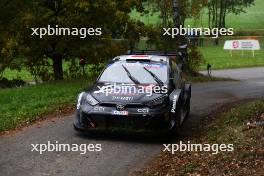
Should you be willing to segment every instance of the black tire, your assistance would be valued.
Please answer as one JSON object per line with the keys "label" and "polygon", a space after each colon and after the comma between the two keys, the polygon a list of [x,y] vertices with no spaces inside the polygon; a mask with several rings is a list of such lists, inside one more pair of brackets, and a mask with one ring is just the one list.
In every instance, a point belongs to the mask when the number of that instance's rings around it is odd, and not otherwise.
{"label": "black tire", "polygon": [[76,132],[80,133],[84,133],[84,130],[77,127],[73,124],[73,128]]}
{"label": "black tire", "polygon": [[190,103],[191,105],[190,101],[190,97],[188,97],[188,99],[186,101],[186,106],[185,104],[186,108],[185,106],[187,112],[186,113],[185,119],[186,118],[188,118],[190,114]]}
{"label": "black tire", "polygon": [[188,88],[190,89],[186,92],[185,97],[186,95],[185,100],[185,102],[184,107],[186,115],[185,114],[185,119],[189,117],[190,111],[191,101],[190,103],[191,99],[191,88]]}

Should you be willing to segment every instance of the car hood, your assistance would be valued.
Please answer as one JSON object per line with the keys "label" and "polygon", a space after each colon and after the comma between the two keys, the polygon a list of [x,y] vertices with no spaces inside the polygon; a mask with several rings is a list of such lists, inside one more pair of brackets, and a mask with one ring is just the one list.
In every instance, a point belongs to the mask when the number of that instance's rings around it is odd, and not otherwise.
{"label": "car hood", "polygon": [[88,90],[92,95],[95,98],[100,102],[121,102],[125,104],[134,103],[144,103],[155,99],[160,97],[164,95],[163,93],[155,93],[152,91],[154,86],[159,86],[156,84],[137,84],[113,83],[96,83]]}

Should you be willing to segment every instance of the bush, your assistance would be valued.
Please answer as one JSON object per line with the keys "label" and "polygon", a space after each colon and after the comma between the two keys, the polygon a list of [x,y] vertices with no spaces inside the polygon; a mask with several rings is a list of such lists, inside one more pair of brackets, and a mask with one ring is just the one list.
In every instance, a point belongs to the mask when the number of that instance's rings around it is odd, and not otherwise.
{"label": "bush", "polygon": [[19,87],[23,86],[27,83],[26,82],[20,79],[17,79],[9,80],[5,78],[1,78],[3,79],[0,79],[0,88],[6,88]]}
{"label": "bush", "polygon": [[191,75],[196,75],[198,73],[200,65],[204,63],[205,63],[205,61],[202,54],[201,53],[197,47],[193,45],[191,45],[188,49],[188,58],[186,64],[186,72]]}

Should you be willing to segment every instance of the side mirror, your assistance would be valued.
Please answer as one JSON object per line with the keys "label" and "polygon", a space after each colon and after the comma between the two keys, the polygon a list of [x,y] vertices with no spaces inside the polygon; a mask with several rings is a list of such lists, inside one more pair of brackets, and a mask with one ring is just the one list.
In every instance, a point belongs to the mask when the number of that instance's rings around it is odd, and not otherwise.
{"label": "side mirror", "polygon": [[169,82],[173,87],[174,89],[175,87],[175,79],[172,77],[169,78]]}
{"label": "side mirror", "polygon": [[184,65],[183,64],[179,64],[178,67],[181,71],[184,71]]}

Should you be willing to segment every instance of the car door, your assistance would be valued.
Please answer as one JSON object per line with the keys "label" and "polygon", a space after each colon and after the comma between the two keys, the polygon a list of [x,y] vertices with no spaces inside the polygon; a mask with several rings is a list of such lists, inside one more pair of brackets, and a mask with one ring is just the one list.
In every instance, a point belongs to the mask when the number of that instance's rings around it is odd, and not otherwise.
{"label": "car door", "polygon": [[173,80],[175,88],[176,89],[180,89],[181,87],[181,82],[182,82],[179,69],[175,61],[172,60],[171,64],[172,64],[171,66],[173,74]]}

